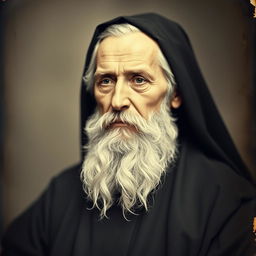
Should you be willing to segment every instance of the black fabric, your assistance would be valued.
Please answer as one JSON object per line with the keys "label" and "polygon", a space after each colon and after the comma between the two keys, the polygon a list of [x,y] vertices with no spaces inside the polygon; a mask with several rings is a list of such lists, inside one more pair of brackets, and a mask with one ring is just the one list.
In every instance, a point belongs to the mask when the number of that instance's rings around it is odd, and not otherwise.
{"label": "black fabric", "polygon": [[[251,182],[248,172],[236,150],[212,100],[201,74],[186,34],[179,25],[156,14],[145,14],[129,17],[120,17],[97,27],[88,51],[85,69],[87,68],[98,34],[111,24],[128,22],[136,26],[156,40],[166,57],[174,73],[183,101],[181,109],[176,113],[179,119],[179,137],[180,149],[179,157],[175,165],[169,168],[160,186],[153,196],[152,204],[148,213],[140,210],[137,215],[128,215],[129,221],[124,219],[120,208],[117,204],[108,211],[108,219],[99,220],[99,211],[95,209],[90,210],[91,203],[86,200],[79,177],[81,169],[81,164],[67,170],[54,179],[40,198],[22,215],[10,226],[3,240],[3,256],[32,255],[114,256],[139,256],[143,255],[152,256],[160,255],[181,256],[252,256],[256,249],[252,228],[256,196],[254,186]],[[81,102],[81,131],[88,117],[95,110],[95,101],[92,95],[86,91],[86,85],[82,83]],[[82,146],[86,143],[87,138],[82,131]]]}
{"label": "black fabric", "polygon": [[143,255],[152,256],[160,255],[195,256],[221,256],[252,256],[256,249],[252,230],[252,226],[255,191],[246,179],[242,179],[223,163],[212,160],[194,149],[193,145],[183,141],[179,160],[175,168],[169,170],[161,186],[154,195],[155,199],[153,205],[148,213],[141,211],[139,215],[129,215],[129,222],[123,218],[121,209],[117,205],[111,208],[109,214],[109,219],[99,220],[99,211],[87,209],[90,205],[85,198],[79,177],[80,164],[66,171],[52,181],[48,188],[38,201],[12,224],[4,238],[2,255],[7,256],[40,255],[107,256],[117,255],[122,256],[139,256]]}

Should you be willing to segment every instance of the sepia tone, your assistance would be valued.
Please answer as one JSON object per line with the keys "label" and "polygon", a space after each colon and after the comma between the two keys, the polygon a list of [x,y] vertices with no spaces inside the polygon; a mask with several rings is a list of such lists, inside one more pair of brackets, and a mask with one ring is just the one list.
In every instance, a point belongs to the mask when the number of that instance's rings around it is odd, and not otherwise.
{"label": "sepia tone", "polygon": [[132,0],[128,2],[113,0],[107,1],[61,0],[26,0],[20,1],[10,0],[4,3],[6,22],[4,38],[4,85],[6,109],[4,152],[3,194],[4,221],[6,225],[27,207],[44,190],[51,178],[65,168],[77,162],[80,156],[79,112],[80,90],[81,77],[87,48],[96,24],[121,15],[127,15],[145,12],[157,12],[180,23],[186,30],[190,38],[200,66],[211,92],[227,126],[244,160],[253,172],[255,172],[252,153],[253,142],[252,137],[252,91],[251,84],[252,74],[250,58],[251,46],[250,29],[242,1],[224,1],[218,0],[210,5],[206,1],[200,0],[191,2],[175,0],[169,1],[160,0],[156,1],[136,1]]}

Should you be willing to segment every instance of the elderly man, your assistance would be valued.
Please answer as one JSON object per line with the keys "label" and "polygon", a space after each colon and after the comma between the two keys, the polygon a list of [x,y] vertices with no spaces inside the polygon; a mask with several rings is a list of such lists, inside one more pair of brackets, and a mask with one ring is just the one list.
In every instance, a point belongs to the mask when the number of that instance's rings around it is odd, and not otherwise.
{"label": "elderly man", "polygon": [[3,255],[125,255],[152,255],[199,256],[228,255],[252,256],[255,251],[255,244],[252,230],[255,202],[255,189],[246,170],[218,113],[202,77],[185,32],[174,22],[155,14],[143,14],[129,17],[120,17],[98,26],[89,47],[82,85],[81,103],[82,147],[82,159],[81,163],[56,177],[41,197],[21,216],[11,225],[3,240]]}

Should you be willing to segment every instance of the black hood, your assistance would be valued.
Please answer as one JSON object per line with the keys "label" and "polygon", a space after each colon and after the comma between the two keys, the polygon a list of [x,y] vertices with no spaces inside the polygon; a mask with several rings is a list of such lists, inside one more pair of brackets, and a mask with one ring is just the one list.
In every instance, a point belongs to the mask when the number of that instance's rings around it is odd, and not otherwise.
{"label": "black hood", "polygon": [[[228,164],[236,173],[249,179],[251,179],[250,175],[248,171],[236,149],[210,94],[195,57],[194,53],[187,35],[180,25],[164,17],[154,13],[147,13],[131,16],[122,16],[101,24],[97,26],[88,50],[83,75],[85,74],[90,62],[91,57],[95,44],[97,43],[99,34],[104,31],[107,27],[113,24],[129,23],[135,26],[157,42],[159,46],[166,58],[174,74],[178,90],[182,98],[182,105],[176,113],[178,119],[179,137],[189,139],[204,154],[208,157]],[[82,158],[84,154],[83,146],[87,143],[87,138],[84,129],[85,124],[89,116],[95,111],[96,103],[93,95],[86,90],[86,84],[82,80],[81,97],[81,146]]]}

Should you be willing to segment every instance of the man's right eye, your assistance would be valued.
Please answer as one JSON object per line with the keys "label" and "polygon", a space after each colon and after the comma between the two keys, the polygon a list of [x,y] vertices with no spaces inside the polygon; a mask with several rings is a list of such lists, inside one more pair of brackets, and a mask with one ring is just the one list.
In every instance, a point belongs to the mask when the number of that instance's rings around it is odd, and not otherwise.
{"label": "man's right eye", "polygon": [[112,79],[108,78],[103,78],[105,79],[101,79],[99,82],[99,86],[100,85],[104,86],[111,85],[114,83]]}

